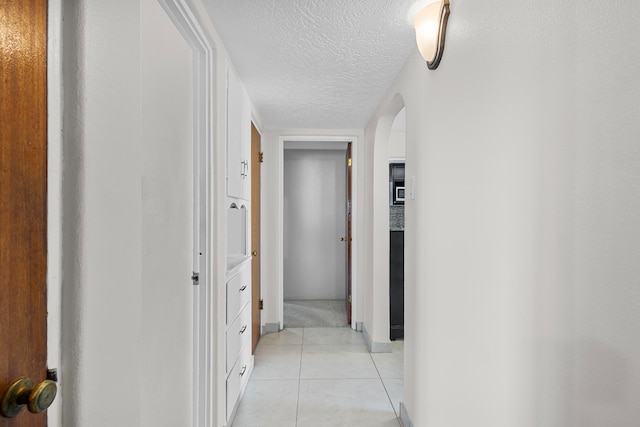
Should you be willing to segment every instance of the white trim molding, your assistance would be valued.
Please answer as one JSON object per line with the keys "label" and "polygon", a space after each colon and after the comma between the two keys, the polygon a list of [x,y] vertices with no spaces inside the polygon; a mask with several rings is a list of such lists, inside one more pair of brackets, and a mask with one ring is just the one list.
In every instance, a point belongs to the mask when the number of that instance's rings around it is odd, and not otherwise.
{"label": "white trim molding", "polygon": [[265,335],[267,334],[279,332],[280,328],[280,324],[278,323],[265,323],[262,327],[261,335]]}
{"label": "white trim molding", "polygon": [[[62,379],[62,273],[62,140],[63,118],[62,35],[62,0],[48,0],[47,95],[47,198],[47,308],[48,312],[47,325],[47,367],[58,369],[58,376]],[[58,383],[58,395],[51,407],[47,411],[48,427],[62,427],[62,417],[63,383],[61,379]]]}
{"label": "white trim molding", "polygon": [[365,325],[362,323],[362,334],[368,349],[370,353],[388,353],[392,352],[391,342],[374,342],[368,332]]}
{"label": "white trim molding", "polygon": [[212,255],[213,247],[212,234],[213,220],[212,162],[214,126],[213,119],[215,75],[215,52],[197,20],[184,0],[158,0],[176,27],[193,50],[193,109],[194,113],[193,134],[193,183],[194,195],[193,216],[194,232],[193,271],[199,273],[199,284],[194,287],[193,316],[193,427],[207,427],[212,425],[214,404],[213,395],[213,385],[215,375],[212,339],[214,338],[213,321],[213,276]]}

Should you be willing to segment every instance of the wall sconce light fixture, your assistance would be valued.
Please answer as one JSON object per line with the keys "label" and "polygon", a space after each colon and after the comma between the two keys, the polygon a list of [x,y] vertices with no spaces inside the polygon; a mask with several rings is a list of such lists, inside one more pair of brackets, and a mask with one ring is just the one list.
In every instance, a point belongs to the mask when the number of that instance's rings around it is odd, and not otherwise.
{"label": "wall sconce light fixture", "polygon": [[439,64],[444,50],[446,30],[447,23],[450,12],[450,0],[439,0],[434,3],[429,4],[417,13],[414,19],[414,26],[416,34],[416,39],[419,51],[427,63],[428,68],[432,70],[436,69]]}

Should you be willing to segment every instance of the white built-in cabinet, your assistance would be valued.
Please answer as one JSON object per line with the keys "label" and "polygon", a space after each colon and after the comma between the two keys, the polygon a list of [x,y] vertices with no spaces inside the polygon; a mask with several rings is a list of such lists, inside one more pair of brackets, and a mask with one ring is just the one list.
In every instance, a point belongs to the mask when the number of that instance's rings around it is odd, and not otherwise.
{"label": "white built-in cabinet", "polygon": [[226,420],[230,424],[247,383],[253,367],[253,357],[251,353],[252,322],[251,297],[252,293],[251,256],[249,252],[251,182],[250,177],[251,119],[250,102],[233,71],[229,70],[227,74],[227,120],[226,125],[227,175],[226,245],[227,267],[225,289],[226,298],[224,336],[225,336],[224,367],[226,382]]}
{"label": "white built-in cabinet", "polygon": [[[239,268],[229,277],[226,283],[227,305],[225,336],[226,347],[225,354],[226,388],[226,403],[227,419],[232,417],[251,373],[253,365],[253,358],[251,352],[251,268]],[[251,262],[246,262],[249,267]]]}
{"label": "white built-in cabinet", "polygon": [[250,159],[251,117],[250,102],[238,80],[233,73],[229,70],[227,79],[227,196],[248,200],[250,192]]}

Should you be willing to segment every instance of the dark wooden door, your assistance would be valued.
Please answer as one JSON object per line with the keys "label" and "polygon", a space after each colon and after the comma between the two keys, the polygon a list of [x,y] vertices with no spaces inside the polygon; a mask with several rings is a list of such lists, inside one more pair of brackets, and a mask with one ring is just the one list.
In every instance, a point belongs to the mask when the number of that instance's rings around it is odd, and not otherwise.
{"label": "dark wooden door", "polygon": [[[1,0],[0,5],[0,395],[4,392],[9,384],[20,377],[27,377],[38,383],[46,378],[46,313],[47,213],[47,88],[46,74],[47,54],[47,0]],[[45,427],[47,422],[45,413],[35,415],[25,410],[14,418],[0,417],[0,427]]]}
{"label": "dark wooden door", "polygon": [[260,135],[252,122],[251,131],[251,217],[251,230],[252,266],[252,353],[254,352],[260,338],[261,313],[260,308],[261,293],[260,248],[260,205],[261,201],[260,194],[261,181],[260,177],[261,163],[261,139]]}
{"label": "dark wooden door", "polygon": [[346,266],[347,300],[346,304],[347,318],[347,323],[350,325],[352,321],[352,283],[351,279],[352,275],[352,216],[352,147],[351,143],[348,143],[346,156],[347,168],[347,188],[346,195],[347,193],[346,231],[347,229],[346,238],[347,247]]}

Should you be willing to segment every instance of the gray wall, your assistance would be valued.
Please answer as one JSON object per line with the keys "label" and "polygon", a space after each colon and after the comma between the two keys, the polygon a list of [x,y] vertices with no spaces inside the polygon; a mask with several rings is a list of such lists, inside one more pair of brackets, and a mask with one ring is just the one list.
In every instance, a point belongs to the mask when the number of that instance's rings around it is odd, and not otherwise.
{"label": "gray wall", "polygon": [[345,235],[346,166],[345,161],[346,152],[341,150],[286,149],[284,157],[284,300],[324,299],[345,299],[345,267],[346,245],[339,238]]}

